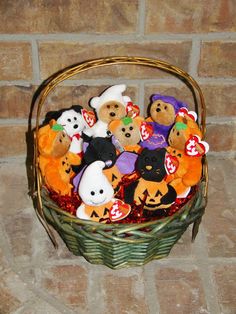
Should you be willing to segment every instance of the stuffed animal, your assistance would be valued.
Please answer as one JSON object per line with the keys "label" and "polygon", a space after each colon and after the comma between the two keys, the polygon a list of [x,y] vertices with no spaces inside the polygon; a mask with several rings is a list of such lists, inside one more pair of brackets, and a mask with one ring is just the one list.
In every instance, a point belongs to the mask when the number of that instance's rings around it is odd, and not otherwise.
{"label": "stuffed animal", "polygon": [[155,211],[155,210],[167,208],[175,201],[176,197],[176,190],[164,180],[167,174],[165,166],[165,161],[166,151],[164,148],[153,150],[149,150],[145,148],[138,157],[136,165],[136,169],[139,173],[141,177],[140,178],[134,192],[134,202],[138,205],[143,204],[145,210]]}
{"label": "stuffed animal", "polygon": [[103,172],[105,165],[104,161],[96,161],[91,164],[85,169],[79,184],[78,193],[82,200],[82,204],[78,208],[76,214],[77,218],[92,220],[98,222],[102,220],[100,219],[105,219],[109,218],[113,221],[118,220],[124,218],[128,215],[130,211],[130,207],[126,204],[121,205],[121,201],[113,198],[114,196],[114,191],[112,186]]}
{"label": "stuffed animal", "polygon": [[118,141],[125,151],[135,152],[137,153],[140,151],[141,147],[139,144],[140,140],[141,140],[140,135],[140,128],[144,120],[143,118],[139,117],[137,117],[133,119],[129,117],[125,117],[118,120],[115,120],[111,121],[108,127],[109,131],[111,131],[115,138]]}
{"label": "stuffed animal", "polygon": [[177,193],[178,198],[185,197],[187,196],[189,192],[191,187],[195,185],[200,181],[202,172],[202,163],[200,157],[192,157],[185,154],[185,152],[169,146],[167,150],[170,155],[176,157],[178,162],[178,166],[176,172],[167,176],[166,182],[173,186]]}
{"label": "stuffed animal", "polygon": [[80,164],[81,160],[81,158],[76,154],[69,152],[67,154],[62,157],[58,158],[50,158],[44,169],[44,179],[45,183],[49,188],[58,193],[62,195],[71,195],[71,193],[73,186],[71,182],[72,177],[73,179],[74,173],[72,169],[72,165],[76,165]]}
{"label": "stuffed animal", "polygon": [[108,130],[108,124],[112,121],[116,119],[120,119],[126,115],[126,106],[130,99],[128,96],[123,96],[122,93],[127,89],[125,84],[120,85],[116,85],[112,86],[107,89],[98,97],[93,97],[90,102],[90,106],[95,109],[97,116],[98,120],[91,128],[87,128],[84,130],[84,134],[91,137],[106,137],[110,135],[110,133]]}
{"label": "stuffed animal", "polygon": [[146,120],[153,128],[153,135],[149,138],[141,143],[141,146],[145,148],[152,149],[160,148],[168,146],[167,140],[169,132],[175,121],[175,117],[180,108],[187,107],[187,105],[170,96],[165,96],[158,94],[154,94],[151,99],[152,101],[148,109],[149,116]]}
{"label": "stuffed animal", "polygon": [[116,153],[116,149],[109,138],[96,137],[92,139],[89,143],[84,143],[84,156],[81,168],[78,174],[74,177],[73,182],[76,191],[77,190],[79,182],[81,178],[83,172],[86,166],[98,160],[105,162],[104,172],[106,175],[109,181],[112,185],[115,192],[117,192],[119,184],[123,175],[133,172],[135,164],[137,157],[137,155],[133,153],[125,152],[117,156]]}
{"label": "stuffed animal", "polygon": [[47,125],[43,126],[39,129],[38,136],[39,163],[39,165],[42,175],[45,176],[45,166],[51,158],[60,158],[64,156],[69,150],[71,142],[69,136],[64,132],[64,128],[60,125],[56,123],[56,121],[52,119]]}
{"label": "stuffed animal", "polygon": [[[81,107],[82,106],[76,105],[78,106],[72,106],[71,108],[67,109],[62,109],[58,111],[52,111],[47,113],[46,117],[45,122],[47,122],[47,120],[52,119],[52,118],[56,120],[58,124],[62,125],[66,133],[70,138],[71,140],[70,151],[77,154],[81,154],[82,152],[82,147],[83,141],[81,135],[82,135],[82,131],[87,127],[88,127],[88,115],[86,110]],[[91,126],[91,122],[90,120],[90,124]]]}

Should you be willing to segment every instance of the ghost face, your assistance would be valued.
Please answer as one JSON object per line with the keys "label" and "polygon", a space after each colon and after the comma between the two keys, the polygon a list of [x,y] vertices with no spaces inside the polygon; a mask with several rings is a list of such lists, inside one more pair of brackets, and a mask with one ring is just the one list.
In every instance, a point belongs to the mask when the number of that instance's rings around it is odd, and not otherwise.
{"label": "ghost face", "polygon": [[81,134],[86,125],[85,126],[85,122],[81,114],[72,109],[71,109],[63,112],[61,116],[57,119],[57,123],[62,125],[67,134],[71,137],[76,134]]}
{"label": "ghost face", "polygon": [[112,186],[105,175],[103,173],[101,168],[94,167],[94,163],[96,166],[96,163],[101,163],[105,165],[103,162],[97,161],[90,165],[85,171],[80,182],[79,188],[78,191],[80,196],[82,200],[86,205],[95,206],[100,206],[109,202],[112,198],[114,194],[114,190],[113,190]]}

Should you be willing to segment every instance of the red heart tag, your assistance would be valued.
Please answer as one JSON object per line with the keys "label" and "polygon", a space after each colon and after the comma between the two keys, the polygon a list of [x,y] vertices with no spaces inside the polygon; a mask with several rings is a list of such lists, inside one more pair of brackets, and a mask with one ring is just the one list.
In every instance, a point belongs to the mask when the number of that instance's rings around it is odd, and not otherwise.
{"label": "red heart tag", "polygon": [[82,115],[85,121],[89,127],[91,127],[95,124],[96,120],[96,117],[94,112],[86,110],[87,109],[82,109]]}
{"label": "red heart tag", "polygon": [[128,117],[133,118],[134,118],[140,114],[140,108],[136,105],[131,102],[128,102],[126,108],[126,113]]}
{"label": "red heart tag", "polygon": [[165,160],[165,168],[168,174],[174,174],[177,170],[179,165],[179,161],[178,161],[177,157],[173,156],[168,153],[166,153]]}
{"label": "red heart tag", "polygon": [[209,150],[209,146],[207,142],[203,141],[202,142],[198,135],[192,135],[187,141],[185,145],[185,151],[186,155],[190,156],[199,157],[205,155]]}
{"label": "red heart tag", "polygon": [[127,217],[131,210],[131,208],[129,204],[127,204],[120,200],[116,200],[113,204],[111,208],[110,207],[109,216],[110,220],[113,222],[121,220],[126,217]]}
{"label": "red heart tag", "polygon": [[189,117],[193,120],[195,121],[197,120],[197,116],[196,112],[192,111],[187,111],[189,110],[185,107],[181,107],[183,108],[180,108],[177,114],[177,116],[179,116],[183,117],[187,115]]}
{"label": "red heart tag", "polygon": [[142,141],[144,141],[148,139],[152,136],[153,132],[153,128],[152,125],[151,125],[144,121],[144,123],[143,121],[140,127],[140,136]]}

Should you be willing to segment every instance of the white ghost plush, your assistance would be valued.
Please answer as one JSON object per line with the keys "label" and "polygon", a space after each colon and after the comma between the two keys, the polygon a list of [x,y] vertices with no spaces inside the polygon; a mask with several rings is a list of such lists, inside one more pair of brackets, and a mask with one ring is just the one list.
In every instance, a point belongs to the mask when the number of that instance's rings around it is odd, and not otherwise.
{"label": "white ghost plush", "polygon": [[95,109],[96,113],[98,117],[98,121],[90,128],[85,128],[84,132],[87,136],[94,137],[106,137],[110,135],[110,133],[108,130],[108,125],[112,120],[116,119],[120,119],[126,115],[126,110],[127,103],[132,100],[127,96],[123,96],[122,94],[126,89],[126,84],[120,84],[116,85],[110,87],[104,91],[101,95],[97,97],[93,97],[90,102],[90,106]]}
{"label": "white ghost plush", "polygon": [[78,193],[82,200],[82,204],[78,208],[76,214],[78,218],[85,219],[89,219],[93,220],[98,221],[102,218],[107,218],[109,213],[109,209],[113,203],[113,199],[114,191],[111,184],[106,177],[103,172],[103,168],[105,167],[105,163],[102,161],[95,161],[86,168],[81,179],[79,184]]}

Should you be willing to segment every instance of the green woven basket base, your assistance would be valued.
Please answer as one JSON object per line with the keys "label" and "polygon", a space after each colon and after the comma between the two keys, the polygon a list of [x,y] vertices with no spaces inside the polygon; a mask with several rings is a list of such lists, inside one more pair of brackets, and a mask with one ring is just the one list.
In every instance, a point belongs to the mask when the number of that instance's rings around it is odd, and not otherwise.
{"label": "green woven basket base", "polygon": [[91,228],[91,225],[86,226],[86,222],[82,224],[73,222],[65,221],[64,213],[60,213],[51,208],[49,204],[52,202],[47,195],[42,197],[44,213],[47,221],[55,228],[71,252],[75,255],[82,255],[88,261],[93,264],[103,264],[113,269],[143,265],[154,259],[160,259],[167,256],[174,245],[179,239],[191,223],[200,221],[205,209],[206,204],[206,200],[203,196],[205,182],[202,181],[199,185],[197,192],[192,198],[181,210],[170,217],[162,219],[150,224],[149,231],[142,231],[142,224],[133,224],[132,226],[137,230],[132,230],[128,232],[122,232],[122,228],[126,228],[132,225],[105,225],[106,230],[104,230],[104,223],[101,231],[100,228],[101,224],[95,223],[95,228]]}

